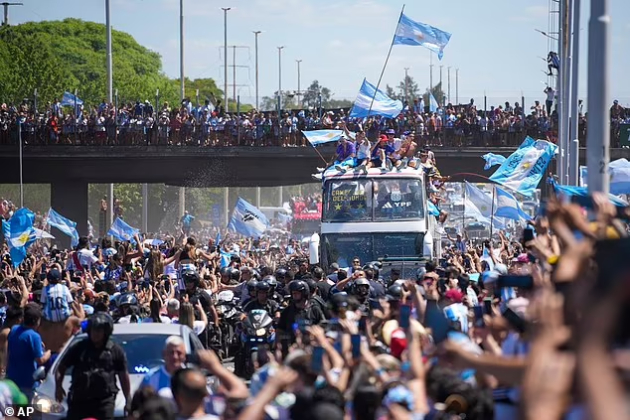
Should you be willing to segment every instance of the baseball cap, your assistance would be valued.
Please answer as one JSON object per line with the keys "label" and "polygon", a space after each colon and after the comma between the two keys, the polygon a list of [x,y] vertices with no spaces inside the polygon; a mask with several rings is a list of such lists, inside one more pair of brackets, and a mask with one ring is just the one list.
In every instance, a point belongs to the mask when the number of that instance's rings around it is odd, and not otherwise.
{"label": "baseball cap", "polygon": [[50,281],[57,281],[61,279],[61,274],[59,270],[57,269],[51,269],[47,274],[47,279]]}
{"label": "baseball cap", "polygon": [[408,344],[405,332],[402,328],[398,328],[392,332],[390,342],[390,354],[400,360],[401,355],[407,348]]}
{"label": "baseball cap", "polygon": [[395,130],[391,129],[388,129],[386,132],[386,134],[390,135],[389,134],[395,135],[393,134],[395,134]]}
{"label": "baseball cap", "polygon": [[464,295],[462,291],[458,289],[451,289],[446,292],[444,296],[448,299],[456,303],[461,303],[463,300]]}

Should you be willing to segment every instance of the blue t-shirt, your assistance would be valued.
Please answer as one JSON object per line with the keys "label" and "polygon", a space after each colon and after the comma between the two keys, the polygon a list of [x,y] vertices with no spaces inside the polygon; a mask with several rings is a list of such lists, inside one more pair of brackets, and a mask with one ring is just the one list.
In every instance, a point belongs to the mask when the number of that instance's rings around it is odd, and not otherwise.
{"label": "blue t-shirt", "polygon": [[13,327],[8,336],[8,345],[7,378],[13,381],[19,387],[23,389],[32,389],[34,383],[33,376],[38,366],[36,360],[44,355],[41,337],[38,332],[31,328],[27,328],[22,325],[18,325]]}

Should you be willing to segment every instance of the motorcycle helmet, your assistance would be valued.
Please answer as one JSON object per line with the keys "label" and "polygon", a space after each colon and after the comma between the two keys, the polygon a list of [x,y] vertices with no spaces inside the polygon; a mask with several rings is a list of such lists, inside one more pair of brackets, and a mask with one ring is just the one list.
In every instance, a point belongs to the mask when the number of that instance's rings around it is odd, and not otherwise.
{"label": "motorcycle helmet", "polygon": [[258,281],[254,279],[250,279],[246,284],[246,287],[250,296],[253,296],[256,291],[256,287],[258,283]]}
{"label": "motorcycle helmet", "polygon": [[421,267],[417,270],[416,275],[417,282],[418,281],[422,281],[424,278],[427,272],[425,267]]}
{"label": "motorcycle helmet", "polygon": [[260,281],[261,277],[260,272],[256,269],[252,269],[251,272],[251,278],[256,280],[259,281]]}
{"label": "motorcycle helmet", "polygon": [[239,270],[235,268],[231,268],[228,272],[228,279],[231,280],[238,282],[240,282],[241,274],[240,270]]}
{"label": "motorcycle helmet", "polygon": [[309,290],[309,292],[312,292],[316,290],[317,288],[317,283],[314,279],[310,278],[303,280],[307,283]]}
{"label": "motorcycle helmet", "polygon": [[331,312],[336,313],[343,309],[347,309],[348,305],[348,295],[345,293],[335,293],[331,298],[328,303],[328,308]]}
{"label": "motorcycle helmet", "polygon": [[386,295],[387,300],[390,301],[398,301],[402,300],[403,296],[403,286],[397,283],[392,284],[387,290]]}
{"label": "motorcycle helmet", "polygon": [[371,269],[376,271],[376,266],[372,263],[368,263],[364,265],[362,269],[364,271],[368,269]]}
{"label": "motorcycle helmet", "polygon": [[354,293],[359,296],[367,296],[369,293],[370,285],[369,281],[365,278],[361,277],[363,278],[358,278],[354,283]]}
{"label": "motorcycle helmet", "polygon": [[304,281],[300,280],[294,280],[289,283],[289,291],[292,295],[293,292],[301,292],[303,297],[304,298],[308,297],[310,292],[308,284]]}
{"label": "motorcycle helmet", "polygon": [[275,276],[271,275],[268,275],[262,280],[268,283],[272,289],[276,289],[278,283]]}
{"label": "motorcycle helmet", "polygon": [[107,340],[113,332],[114,322],[112,318],[108,313],[104,312],[98,312],[89,318],[87,324],[87,328],[86,328],[88,336],[90,336],[92,330],[97,329],[103,330]]}
{"label": "motorcycle helmet", "polygon": [[189,270],[182,273],[182,280],[183,280],[185,284],[194,284],[196,288],[199,284],[199,276],[197,272],[192,270]]}
{"label": "motorcycle helmet", "polygon": [[287,270],[283,268],[279,268],[281,269],[276,270],[275,276],[278,280],[283,281],[287,273]]}
{"label": "motorcycle helmet", "polygon": [[220,275],[223,276],[227,277],[228,275],[229,268],[228,267],[224,267],[220,269]]}
{"label": "motorcycle helmet", "polygon": [[265,280],[261,281],[256,283],[255,290],[257,292],[269,292],[271,289],[272,291],[270,284]]}

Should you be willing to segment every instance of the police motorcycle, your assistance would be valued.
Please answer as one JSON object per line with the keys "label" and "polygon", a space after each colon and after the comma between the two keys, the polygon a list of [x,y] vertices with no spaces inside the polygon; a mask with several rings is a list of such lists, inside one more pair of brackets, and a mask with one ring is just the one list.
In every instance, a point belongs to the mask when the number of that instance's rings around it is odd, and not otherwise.
{"label": "police motorcycle", "polygon": [[242,314],[239,304],[240,300],[235,295],[233,291],[227,290],[218,293],[215,305],[218,316],[221,318],[220,329],[220,342],[218,344],[224,357],[231,357],[235,352],[235,348],[238,344],[236,333],[237,326],[240,321]]}
{"label": "police motorcycle", "polygon": [[[258,293],[267,293],[268,299],[274,290],[266,279],[255,283],[252,281],[248,282],[248,291],[251,297],[250,301],[254,305],[245,305],[243,309],[248,311],[241,317],[241,321],[236,331],[239,340],[238,347],[238,351],[235,357],[235,374],[240,377],[246,379],[250,379],[254,372],[257,364],[260,365],[260,361],[267,356],[266,351],[272,348],[275,342],[274,313],[270,314],[268,310],[274,310],[274,306],[269,301],[263,304],[257,303]],[[247,310],[247,306],[252,306],[255,308]]]}

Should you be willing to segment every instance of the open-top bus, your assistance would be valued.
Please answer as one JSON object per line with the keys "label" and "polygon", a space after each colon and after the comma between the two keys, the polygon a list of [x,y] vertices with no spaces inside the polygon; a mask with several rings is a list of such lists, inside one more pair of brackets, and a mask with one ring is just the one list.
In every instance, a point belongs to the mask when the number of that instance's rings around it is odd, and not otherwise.
{"label": "open-top bus", "polygon": [[364,263],[386,258],[432,258],[434,254],[434,230],[437,223],[434,216],[428,215],[424,172],[410,167],[400,170],[384,171],[380,169],[371,169],[361,172],[339,172],[331,168],[323,174],[323,204],[320,243],[320,263],[325,267],[335,262],[341,267],[350,267],[353,258],[357,257]]}

